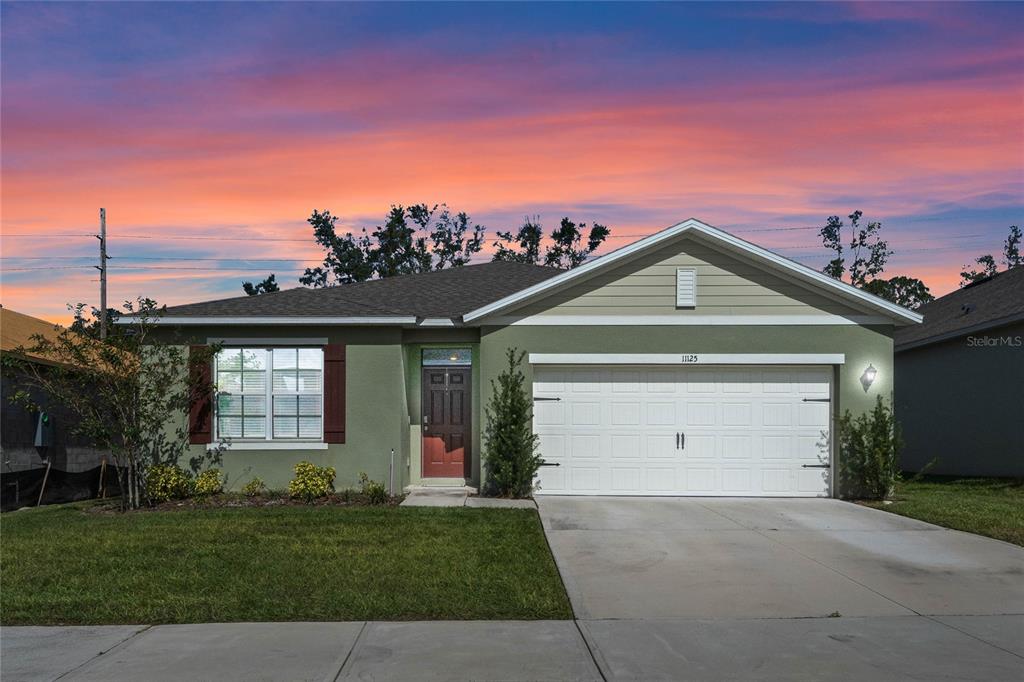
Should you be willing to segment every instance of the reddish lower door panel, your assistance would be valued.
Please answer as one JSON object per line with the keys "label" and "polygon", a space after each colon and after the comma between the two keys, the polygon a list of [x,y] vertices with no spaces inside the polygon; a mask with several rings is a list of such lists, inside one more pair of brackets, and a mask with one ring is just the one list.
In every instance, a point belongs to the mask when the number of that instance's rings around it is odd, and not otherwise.
{"label": "reddish lower door panel", "polygon": [[431,367],[423,369],[422,382],[423,431],[422,446],[422,476],[427,477],[468,477],[470,461],[470,368]]}

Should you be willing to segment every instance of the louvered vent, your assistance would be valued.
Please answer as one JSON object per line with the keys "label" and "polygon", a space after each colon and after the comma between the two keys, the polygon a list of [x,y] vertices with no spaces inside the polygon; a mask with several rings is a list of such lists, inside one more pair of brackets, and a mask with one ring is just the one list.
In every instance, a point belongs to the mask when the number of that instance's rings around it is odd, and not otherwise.
{"label": "louvered vent", "polygon": [[676,304],[677,308],[692,308],[696,306],[696,274],[695,270],[689,269],[677,269],[677,281]]}

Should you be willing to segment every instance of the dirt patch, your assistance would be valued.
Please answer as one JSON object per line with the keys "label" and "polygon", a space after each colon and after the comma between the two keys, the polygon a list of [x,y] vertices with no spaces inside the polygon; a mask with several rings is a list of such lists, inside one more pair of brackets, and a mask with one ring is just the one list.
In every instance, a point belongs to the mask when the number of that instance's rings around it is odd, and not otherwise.
{"label": "dirt patch", "polygon": [[[173,500],[145,506],[138,510],[132,510],[132,513],[143,513],[155,511],[173,511],[207,509],[275,507],[335,507],[398,506],[405,496],[390,497],[384,505],[372,505],[366,496],[358,492],[344,491],[308,502],[290,497],[285,493],[266,493],[255,496],[248,496],[238,493],[224,493],[196,498]],[[121,510],[117,499],[110,499],[87,506],[84,511],[99,514],[120,514]]]}

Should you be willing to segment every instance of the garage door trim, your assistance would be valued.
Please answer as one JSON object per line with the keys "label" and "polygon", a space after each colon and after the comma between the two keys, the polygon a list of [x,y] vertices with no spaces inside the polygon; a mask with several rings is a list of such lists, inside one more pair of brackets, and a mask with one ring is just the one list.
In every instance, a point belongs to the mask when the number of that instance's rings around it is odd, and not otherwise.
{"label": "garage door trim", "polygon": [[677,353],[647,354],[641,353],[606,354],[568,354],[530,353],[528,361],[532,365],[688,365],[845,365],[845,354],[733,354]]}

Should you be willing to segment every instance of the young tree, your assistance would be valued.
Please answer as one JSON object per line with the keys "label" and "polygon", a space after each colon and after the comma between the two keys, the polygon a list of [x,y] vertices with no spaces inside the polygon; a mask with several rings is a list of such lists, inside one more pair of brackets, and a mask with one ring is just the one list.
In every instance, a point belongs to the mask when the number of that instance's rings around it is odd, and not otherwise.
{"label": "young tree", "polygon": [[579,266],[605,241],[610,233],[610,228],[595,222],[589,230],[585,244],[583,242],[583,231],[587,229],[586,223],[575,223],[567,217],[562,218],[559,226],[550,235],[551,244],[547,246],[542,257],[541,250],[543,233],[538,216],[524,218],[524,223],[515,234],[511,232],[498,232],[499,241],[495,242],[496,250],[491,260],[532,263],[565,269],[571,269]]}
{"label": "young tree", "polygon": [[528,497],[533,489],[533,481],[543,460],[537,453],[539,437],[532,432],[532,397],[525,387],[525,378],[520,367],[526,352],[519,353],[516,349],[508,349],[507,354],[508,366],[491,383],[493,393],[485,410],[487,423],[484,438],[484,461],[486,469],[486,482],[485,489],[488,494],[504,497]]}
{"label": "young tree", "polygon": [[875,279],[868,282],[863,286],[864,290],[875,295],[912,310],[935,299],[926,285],[919,279],[903,276],[896,276],[889,279]]}
{"label": "young tree", "polygon": [[272,272],[267,278],[262,281],[255,284],[247,281],[242,283],[243,290],[247,295],[252,296],[268,293],[276,292],[280,290],[279,286],[276,282],[275,276]]}
{"label": "young tree", "polygon": [[842,230],[846,226],[839,216],[830,216],[819,232],[824,246],[837,254],[824,268],[823,272],[833,278],[843,280],[844,274],[849,273],[848,282],[854,286],[861,287],[881,273],[888,259],[894,253],[889,249],[887,241],[881,238],[882,223],[874,221],[861,228],[860,221],[863,214],[859,209],[849,215],[851,235],[849,244],[850,258],[844,255]]}
{"label": "young tree", "polygon": [[[190,353],[188,347],[157,333],[156,323],[163,309],[150,299],[139,298],[136,303],[125,302],[123,316],[131,321],[112,326],[104,342],[66,328],[52,336],[34,335],[30,347],[21,347],[3,357],[4,371],[17,372],[30,386],[41,390],[51,402],[65,405],[77,420],[70,430],[86,437],[95,448],[109,451],[120,476],[122,509],[137,508],[146,497],[145,471],[150,464],[178,462],[188,451],[188,415],[194,402],[211,394],[212,385],[197,380],[203,373],[195,369],[211,360],[215,347]],[[26,390],[18,390],[10,400],[36,412],[41,409]],[[84,304],[73,307],[76,318],[83,318]],[[192,468],[198,470],[201,460],[192,460]],[[42,358],[46,362],[30,361],[29,357]]]}
{"label": "young tree", "polygon": [[300,281],[303,285],[317,287],[363,281],[376,277],[380,278],[436,270],[464,265],[483,247],[484,227],[472,223],[466,212],[454,213],[445,205],[416,204],[407,208],[400,205],[392,206],[383,223],[369,233],[364,229],[358,237],[348,232],[343,238],[337,235],[335,225],[337,219],[327,211],[321,213],[315,210],[308,221],[314,227],[314,238],[326,251],[323,264],[315,268],[307,268]]}

